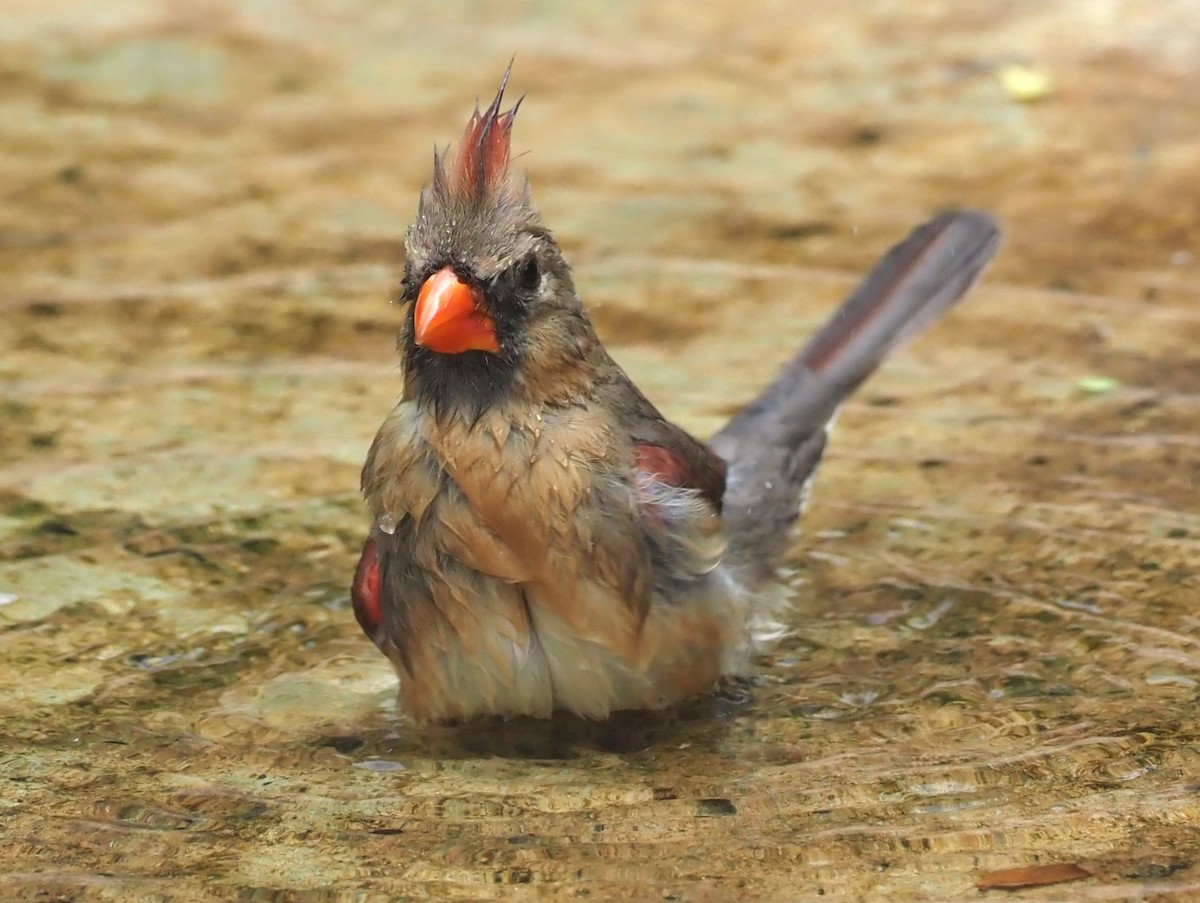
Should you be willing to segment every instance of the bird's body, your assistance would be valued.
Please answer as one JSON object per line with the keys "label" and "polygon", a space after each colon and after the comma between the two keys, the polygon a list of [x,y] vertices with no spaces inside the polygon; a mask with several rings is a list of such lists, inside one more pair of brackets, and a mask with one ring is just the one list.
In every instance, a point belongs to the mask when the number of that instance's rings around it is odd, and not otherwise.
{"label": "bird's body", "polygon": [[745,668],[751,647],[749,630],[824,446],[826,426],[838,406],[892,348],[957,300],[991,256],[998,233],[981,214],[951,214],[934,221],[897,248],[767,390],[706,446],[663,418],[603,349],[576,295],[569,268],[530,201],[527,189],[508,173],[508,138],[514,112],[499,113],[500,94],[486,112],[473,116],[449,171],[440,159],[408,237],[404,302],[409,302],[398,343],[405,370],[404,396],[379,430],[363,469],[363,490],[375,522],[355,578],[353,596],[359,623],[400,672],[402,706],[416,720],[457,719],[483,714],[547,716],[560,709],[596,719],[620,709],[657,709],[711,689],[719,678]]}
{"label": "bird's body", "polygon": [[[709,688],[730,665],[727,654],[743,633],[745,604],[731,575],[720,565],[724,544],[718,516],[689,490],[627,478],[630,444],[603,413],[585,405],[549,408],[528,418],[493,409],[474,421],[440,421],[411,401],[400,405],[386,424],[367,466],[376,474],[407,473],[410,479],[383,481],[377,497],[380,511],[404,512],[391,534],[377,536],[384,586],[405,603],[386,613],[382,647],[401,666],[405,709],[415,717],[460,717],[482,712],[548,715],[558,707],[596,718],[620,708],[651,708]],[[654,584],[671,573],[691,577],[677,581],[688,597],[670,596],[675,586]]]}

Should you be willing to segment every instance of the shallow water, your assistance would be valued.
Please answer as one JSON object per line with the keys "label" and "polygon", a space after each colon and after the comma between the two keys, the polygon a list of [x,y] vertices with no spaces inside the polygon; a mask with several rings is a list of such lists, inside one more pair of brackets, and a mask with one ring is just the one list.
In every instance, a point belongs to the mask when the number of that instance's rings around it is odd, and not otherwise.
{"label": "shallow water", "polygon": [[[623,899],[975,898],[979,878],[997,868],[1074,861],[1095,875],[1078,883],[1018,893],[1024,899],[1147,899],[1200,891],[1198,693],[1200,274],[1200,15],[1187,0],[992,4],[869,2],[831,13],[823,3],[615,6],[589,12],[558,4],[276,3],[181,5],[17,0],[0,17],[0,350],[0,807],[0,890],[8,898],[319,900],[328,898],[533,899],[557,895]],[[346,590],[367,521],[354,488],[368,441],[400,389],[392,346],[400,238],[436,143],[455,138],[476,94],[487,95],[515,52],[514,94],[529,92],[515,131],[540,204],[576,264],[578,281],[613,352],[669,415],[706,434],[758,386],[886,246],[935,209],[960,203],[996,211],[1010,232],[1004,254],[970,302],[876,377],[844,411],[792,559],[790,636],[760,664],[755,682],[665,719],[627,718],[599,729],[565,719],[416,732],[394,712],[394,676],[354,625]],[[1047,98],[1025,105],[1006,93],[998,74],[1009,63],[1029,63],[1055,80]]]}

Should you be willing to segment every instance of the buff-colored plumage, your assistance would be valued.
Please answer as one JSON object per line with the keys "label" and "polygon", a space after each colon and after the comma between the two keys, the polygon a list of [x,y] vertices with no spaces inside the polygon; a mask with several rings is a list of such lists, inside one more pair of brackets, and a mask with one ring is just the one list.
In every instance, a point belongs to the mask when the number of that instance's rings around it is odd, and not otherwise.
{"label": "buff-colored plumage", "polygon": [[596,719],[620,709],[660,708],[710,690],[720,677],[745,669],[751,648],[750,631],[825,442],[826,425],[840,403],[891,349],[958,299],[994,252],[997,230],[983,214],[947,214],[917,232],[889,255],[831,322],[768,389],[706,446],[664,419],[602,348],[575,293],[569,266],[509,166],[513,111],[500,113],[501,96],[472,117],[453,161],[439,159],[407,241],[405,302],[432,273],[449,270],[483,303],[500,351],[432,352],[417,340],[409,303],[398,342],[406,376],[403,397],[377,433],[363,470],[363,491],[375,522],[354,587],[359,622],[398,670],[403,708],[418,721],[490,714],[548,716],[558,708]]}

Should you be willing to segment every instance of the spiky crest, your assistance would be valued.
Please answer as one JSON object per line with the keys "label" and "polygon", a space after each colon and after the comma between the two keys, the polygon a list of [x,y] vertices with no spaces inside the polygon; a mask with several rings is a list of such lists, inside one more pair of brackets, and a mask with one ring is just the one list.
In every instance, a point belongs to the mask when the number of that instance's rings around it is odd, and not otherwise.
{"label": "spiky crest", "polygon": [[431,187],[434,195],[443,200],[453,200],[461,204],[478,203],[502,193],[520,194],[520,190],[509,177],[510,143],[512,127],[521,99],[508,112],[500,113],[500,107],[511,70],[510,62],[493,102],[481,114],[477,104],[448,167],[443,155],[435,150],[434,175]]}

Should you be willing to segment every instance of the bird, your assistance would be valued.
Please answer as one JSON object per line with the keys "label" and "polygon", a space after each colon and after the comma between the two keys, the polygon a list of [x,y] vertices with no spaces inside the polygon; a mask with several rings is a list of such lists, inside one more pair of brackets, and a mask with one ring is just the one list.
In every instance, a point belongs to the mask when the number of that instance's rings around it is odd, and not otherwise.
{"label": "bird", "polygon": [[750,673],[805,497],[839,406],[889,354],[952,307],[978,278],[998,247],[1002,233],[992,216],[972,209],[941,212],[892,248],[766,388],[705,443],[664,417],[607,352],[587,316],[562,251],[532,200],[528,181],[512,169],[511,133],[521,101],[502,112],[507,72],[493,101],[481,112],[478,102],[454,151],[435,149],[432,179],[421,190],[416,218],[406,232],[397,344],[403,378],[400,399],[379,428],[362,467],[361,488],[372,522],[351,586],[352,608],[363,631],[396,667],[400,707],[415,723],[453,723],[484,716],[550,717],[560,711],[598,721],[625,710],[660,710],[712,692],[723,679]]}

